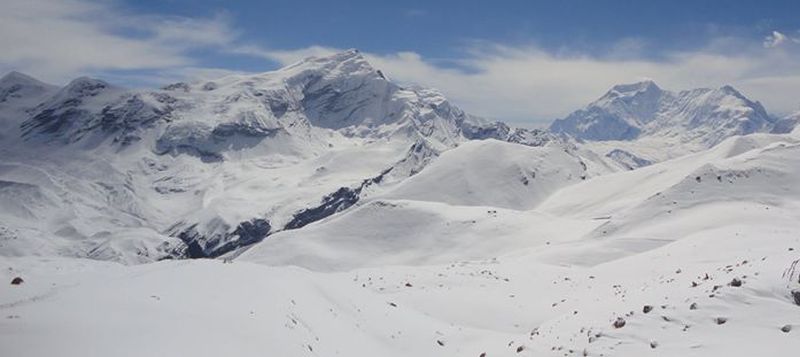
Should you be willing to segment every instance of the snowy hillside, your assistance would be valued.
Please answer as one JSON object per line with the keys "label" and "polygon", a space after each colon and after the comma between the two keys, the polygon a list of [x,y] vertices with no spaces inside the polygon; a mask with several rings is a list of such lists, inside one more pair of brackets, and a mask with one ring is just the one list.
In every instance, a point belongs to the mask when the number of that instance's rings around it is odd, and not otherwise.
{"label": "snowy hillside", "polygon": [[[101,356],[125,351],[129,355],[177,354],[208,356],[226,353],[249,356],[277,353],[283,356],[333,355],[380,356],[640,356],[644,354],[702,356],[780,355],[800,347],[798,309],[791,292],[799,289],[800,211],[798,136],[764,134],[728,139],[710,151],[651,165],[645,168],[599,176],[558,187],[540,203],[516,209],[471,205],[486,201],[443,203],[442,197],[404,197],[392,190],[376,193],[355,209],[300,229],[273,235],[228,264],[221,260],[173,261],[134,266],[63,258],[7,257],[0,260],[6,281],[22,276],[24,284],[4,288],[0,305],[7,317],[0,322],[3,351],[11,355]],[[467,170],[455,164],[435,171]],[[488,141],[477,147],[510,145]],[[408,180],[395,188],[418,185]],[[461,147],[442,156],[457,155]],[[448,191],[455,196],[463,186]]]}

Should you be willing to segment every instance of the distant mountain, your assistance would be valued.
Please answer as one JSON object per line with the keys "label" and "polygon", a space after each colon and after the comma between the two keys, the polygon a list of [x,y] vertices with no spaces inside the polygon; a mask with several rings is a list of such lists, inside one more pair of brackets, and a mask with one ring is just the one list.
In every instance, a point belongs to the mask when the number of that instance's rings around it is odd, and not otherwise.
{"label": "distant mountain", "polygon": [[780,119],[776,121],[771,132],[777,134],[783,134],[792,132],[800,123],[800,111],[797,112]]}
{"label": "distant mountain", "polygon": [[9,140],[16,140],[19,136],[19,125],[28,116],[27,111],[36,106],[46,98],[57,91],[58,87],[44,83],[24,74],[17,72],[11,72],[0,78],[0,139]]}
{"label": "distant mountain", "polygon": [[24,74],[13,71],[0,78],[0,105],[8,105],[22,101],[32,101],[41,100],[43,96],[53,93],[58,87],[44,83]]}
{"label": "distant mountain", "polygon": [[627,141],[645,137],[656,137],[671,138],[683,143],[692,142],[701,143],[708,147],[715,145],[729,136],[771,131],[775,123],[775,119],[771,117],[760,103],[749,99],[729,85],[714,89],[705,88],[674,92],[661,89],[652,81],[648,80],[637,83],[615,86],[596,101],[562,119],[554,121],[550,128],[551,132],[567,134],[579,139],[594,141],[622,140]]}

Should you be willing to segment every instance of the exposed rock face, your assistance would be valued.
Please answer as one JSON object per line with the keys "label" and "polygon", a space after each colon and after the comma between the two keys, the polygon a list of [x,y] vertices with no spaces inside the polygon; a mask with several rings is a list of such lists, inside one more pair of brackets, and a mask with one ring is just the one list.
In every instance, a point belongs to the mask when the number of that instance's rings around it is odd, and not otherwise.
{"label": "exposed rock face", "polygon": [[642,167],[647,166],[652,164],[651,161],[637,156],[627,151],[620,149],[614,149],[605,155],[605,156],[613,160],[629,170],[631,170]]}
{"label": "exposed rock face", "polygon": [[317,206],[303,210],[295,214],[293,218],[285,227],[285,229],[296,229],[325,218],[350,207],[359,201],[361,192],[371,185],[380,183],[383,179],[390,169],[373,178],[364,180],[359,187],[353,188],[343,187],[331,194],[323,198],[321,204]]}
{"label": "exposed rock face", "polygon": [[202,258],[217,257],[240,247],[246,246],[260,241],[267,237],[270,232],[272,227],[268,221],[263,219],[252,219],[254,220],[242,222],[230,233],[218,234],[210,237],[200,234],[196,229],[196,224],[182,231],[176,232],[175,236],[182,240],[186,245],[186,250],[179,252],[177,258]]}

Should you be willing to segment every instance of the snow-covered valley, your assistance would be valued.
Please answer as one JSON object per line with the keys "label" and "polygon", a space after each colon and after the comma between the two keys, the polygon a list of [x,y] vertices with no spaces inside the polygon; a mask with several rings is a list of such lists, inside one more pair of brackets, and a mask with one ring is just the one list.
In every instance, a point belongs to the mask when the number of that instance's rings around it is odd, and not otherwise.
{"label": "snow-covered valley", "polygon": [[235,75],[204,83],[178,83],[153,91],[122,89],[97,79],[81,78],[60,89],[15,72],[0,80],[0,267],[0,355],[17,356],[494,356],[718,356],[789,355],[800,347],[800,129],[794,131],[797,115],[778,119],[731,87],[668,92],[649,82],[617,86],[595,102],[553,125],[549,131],[520,129],[467,114],[435,90],[402,86],[368,63],[356,50],[312,59],[256,76]]}

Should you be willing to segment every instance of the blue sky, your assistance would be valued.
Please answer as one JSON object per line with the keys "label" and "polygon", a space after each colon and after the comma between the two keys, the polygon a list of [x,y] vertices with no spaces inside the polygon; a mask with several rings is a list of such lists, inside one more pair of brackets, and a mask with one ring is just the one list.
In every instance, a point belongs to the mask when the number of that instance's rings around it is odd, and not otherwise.
{"label": "blue sky", "polygon": [[435,87],[467,110],[481,115],[523,123],[543,123],[565,114],[598,97],[612,84],[652,78],[664,88],[675,89],[732,84],[754,99],[761,100],[773,113],[782,114],[800,109],[800,78],[800,1],[400,1],[256,1],[186,0],[95,1],[87,0],[0,0],[4,12],[0,16],[0,71],[16,69],[59,85],[78,75],[93,75],[128,86],[154,86],[169,81],[214,77],[230,73],[268,71],[310,55],[323,55],[347,48],[357,48],[395,80]]}
{"label": "blue sky", "polygon": [[773,29],[792,29],[800,26],[800,1],[662,1],[656,0],[640,1],[419,1],[287,1],[147,0],[129,2],[128,6],[135,11],[191,17],[205,17],[217,14],[228,14],[243,33],[245,39],[267,47],[280,48],[295,48],[316,45],[344,48],[357,47],[366,51],[385,53],[400,51],[413,51],[432,57],[449,57],[464,42],[479,40],[513,44],[535,42],[545,48],[555,49],[566,46],[599,51],[623,38],[640,37],[658,44],[651,49],[656,56],[658,50],[702,46],[708,37],[720,34],[749,36],[757,40]]}

